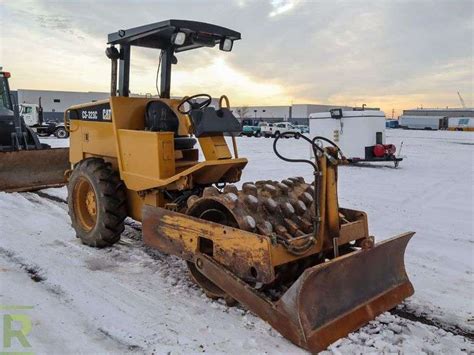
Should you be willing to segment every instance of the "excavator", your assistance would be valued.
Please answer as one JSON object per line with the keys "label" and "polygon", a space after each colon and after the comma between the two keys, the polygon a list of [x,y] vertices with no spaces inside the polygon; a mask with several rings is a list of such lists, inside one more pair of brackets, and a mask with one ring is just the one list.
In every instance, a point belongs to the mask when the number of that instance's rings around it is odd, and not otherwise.
{"label": "excavator", "polygon": [[[273,148],[278,158],[297,164],[305,164],[313,173],[314,181],[307,182],[301,177],[290,177],[281,181],[267,180],[239,183],[247,158],[239,156],[236,137],[242,128],[230,109],[229,99],[224,95],[214,102],[208,93],[175,98],[170,96],[172,67],[186,51],[218,46],[220,51],[229,52],[241,37],[239,32],[212,24],[183,20],[169,20],[110,33],[106,53],[111,63],[110,99],[69,107],[64,116],[70,133],[69,168],[66,173],[68,181],[68,205],[72,226],[83,244],[98,248],[109,247],[119,241],[127,216],[141,222],[144,245],[181,258],[187,263],[191,277],[210,298],[223,298],[229,304],[238,303],[266,321],[291,342],[312,352],[320,352],[340,338],[356,330],[382,313],[395,307],[414,292],[404,266],[405,249],[414,232],[406,232],[378,243],[369,233],[366,213],[339,206],[337,191],[338,167],[348,162],[338,146],[324,137],[309,138],[298,133],[287,133],[274,139]],[[129,89],[132,48],[142,47],[159,50],[159,95],[155,97],[133,97]],[[284,156],[280,145],[286,137],[304,140],[314,152],[314,160]]]}
{"label": "excavator", "polygon": [[36,190],[49,187],[56,187],[65,185],[66,181],[64,173],[69,169],[69,148],[52,148],[48,145],[40,142],[36,133],[26,125],[18,110],[18,104],[14,106],[8,80],[12,75],[8,72],[0,70],[0,191],[11,192]]}

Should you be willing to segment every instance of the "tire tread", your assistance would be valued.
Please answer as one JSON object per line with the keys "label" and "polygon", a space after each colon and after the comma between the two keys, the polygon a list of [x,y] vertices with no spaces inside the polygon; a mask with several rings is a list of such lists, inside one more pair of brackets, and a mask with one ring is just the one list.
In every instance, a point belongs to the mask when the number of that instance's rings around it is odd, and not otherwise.
{"label": "tire tread", "polygon": [[[71,176],[68,186],[68,198],[69,212],[72,221],[72,225],[75,230],[77,235],[84,244],[100,248],[110,246],[119,241],[120,236],[124,229],[124,221],[127,215],[126,206],[126,191],[125,186],[110,164],[99,158],[87,158],[78,163],[75,167]],[[75,183],[79,177],[85,177],[91,184],[96,192],[98,220],[94,228],[88,232],[82,229],[80,225],[76,220],[73,204],[73,191]]]}

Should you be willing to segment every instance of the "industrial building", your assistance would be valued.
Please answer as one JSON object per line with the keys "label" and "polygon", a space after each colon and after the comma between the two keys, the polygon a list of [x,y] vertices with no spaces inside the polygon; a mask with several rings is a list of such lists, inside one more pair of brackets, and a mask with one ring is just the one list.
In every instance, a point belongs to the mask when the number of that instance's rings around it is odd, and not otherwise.
{"label": "industrial building", "polygon": [[433,130],[448,129],[448,127],[453,125],[457,118],[470,118],[474,119],[474,108],[446,108],[442,109],[428,108],[425,109],[421,108],[417,109],[404,110],[403,113],[399,118],[399,127],[407,129],[424,129]]}
{"label": "industrial building", "polygon": [[39,90],[23,89],[19,89],[16,91],[12,91],[14,98],[18,104],[39,104],[40,100],[43,108],[43,116],[46,121],[54,121],[58,122],[63,120],[64,111],[71,106],[83,103],[92,102],[108,98],[111,94],[104,92],[83,92],[61,91]]}
{"label": "industrial building", "polygon": [[403,110],[403,116],[431,116],[454,117],[474,117],[474,108],[445,108],[441,109],[435,108],[421,108],[415,109]]}
{"label": "industrial building", "polygon": [[[62,121],[64,112],[68,107],[79,104],[101,100],[109,98],[110,93],[106,92],[84,92],[62,91],[19,89],[12,92],[18,104],[39,104],[40,99],[43,110],[43,115],[45,120],[50,121]],[[247,106],[233,107],[232,111],[237,118],[241,120],[246,119],[253,119],[270,122],[287,121],[291,122],[295,124],[305,125],[309,124],[309,115],[313,113],[326,112],[334,108],[341,108],[345,110],[353,110],[351,106],[336,105],[306,104],[293,104],[285,106]],[[211,105],[218,106],[218,100],[214,98]],[[377,110],[379,108],[370,108]]]}
{"label": "industrial building", "polygon": [[[62,121],[65,110],[71,106],[101,100],[107,99],[111,96],[109,92],[87,92],[65,91],[37,90],[27,89],[19,89],[16,91],[12,91],[14,98],[18,104],[34,104],[39,105],[40,101],[43,109],[43,116],[46,121]],[[211,105],[218,106],[218,99],[213,99]],[[129,96],[146,96],[144,95],[132,94]],[[147,94],[148,97],[159,97]]]}
{"label": "industrial building", "polygon": [[341,108],[347,110],[352,110],[353,108],[348,106],[332,105],[308,104],[294,104],[287,106],[247,106],[233,107],[232,110],[235,116],[241,120],[246,119],[252,119],[270,122],[289,121],[295,124],[304,125],[309,125],[309,115],[313,113],[326,112],[334,108]]}

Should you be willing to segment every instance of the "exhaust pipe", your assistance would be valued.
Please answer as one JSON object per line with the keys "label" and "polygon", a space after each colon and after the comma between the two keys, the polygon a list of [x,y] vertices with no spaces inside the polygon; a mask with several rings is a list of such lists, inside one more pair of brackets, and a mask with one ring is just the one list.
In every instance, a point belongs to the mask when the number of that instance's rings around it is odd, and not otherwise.
{"label": "exhaust pipe", "polygon": [[113,46],[106,48],[106,55],[110,60],[111,58],[111,84],[110,93],[111,97],[116,96],[117,90],[117,79],[118,61],[120,54],[118,50]]}

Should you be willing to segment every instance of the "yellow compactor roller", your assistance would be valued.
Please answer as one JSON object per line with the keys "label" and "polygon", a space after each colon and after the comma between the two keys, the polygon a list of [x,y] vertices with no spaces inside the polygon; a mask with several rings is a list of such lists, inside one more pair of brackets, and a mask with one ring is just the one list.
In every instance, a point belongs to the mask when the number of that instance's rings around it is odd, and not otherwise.
{"label": "yellow compactor roller", "polygon": [[[234,134],[240,133],[240,125],[229,108],[228,98],[222,96],[217,107],[212,107],[210,95],[201,94],[181,99],[170,99],[171,67],[178,62],[175,54],[189,50],[218,45],[222,51],[231,51],[234,42],[240,39],[240,33],[219,26],[191,21],[171,20],[109,34],[107,53],[112,65],[111,96],[109,100],[70,107],[66,113],[70,135],[70,162],[74,169],[69,172],[68,203],[73,226],[84,243],[96,247],[110,246],[119,240],[126,215],[142,222],[144,244],[186,260],[193,279],[213,298],[224,298],[228,303],[238,302],[265,320],[292,342],[311,351],[318,351],[395,306],[414,292],[405,271],[404,254],[407,243],[414,233],[405,233],[378,244],[369,236],[366,213],[339,207],[337,195],[337,168],[346,161],[336,145],[320,149],[319,136],[312,140],[300,135],[292,135],[308,142],[317,157],[314,161],[296,160],[313,166],[315,180],[310,183],[297,176],[280,182],[269,180],[243,184],[240,190],[236,185],[248,160],[238,156]],[[160,94],[158,98],[129,97],[130,50],[134,46],[160,49]],[[284,160],[292,161],[279,153],[276,139],[274,143],[275,153]],[[232,135],[233,150],[228,147],[225,135]],[[198,143],[204,160],[199,160]]]}

